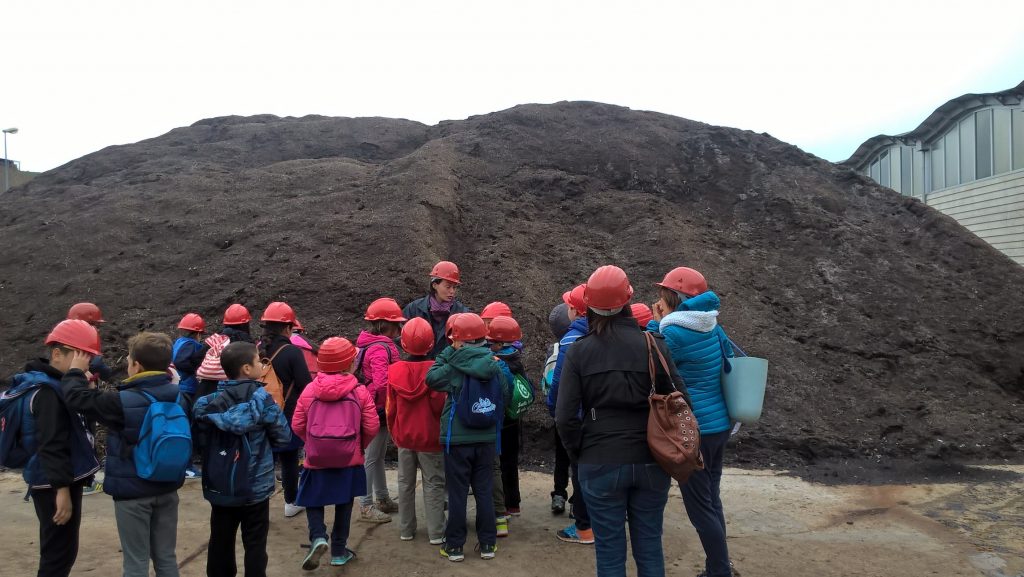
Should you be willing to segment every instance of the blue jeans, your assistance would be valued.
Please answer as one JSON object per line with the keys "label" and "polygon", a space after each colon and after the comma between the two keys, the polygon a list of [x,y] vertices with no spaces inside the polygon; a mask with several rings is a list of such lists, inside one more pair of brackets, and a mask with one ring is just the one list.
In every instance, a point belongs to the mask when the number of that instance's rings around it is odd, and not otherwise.
{"label": "blue jeans", "polygon": [[726,541],[726,524],[720,494],[720,486],[725,446],[730,436],[730,429],[716,434],[700,435],[700,449],[705,465],[703,470],[695,471],[681,488],[682,495],[688,516],[700,539],[706,555],[706,564],[705,569],[708,577],[731,577],[732,573],[729,563],[729,556]]}
{"label": "blue jeans", "polygon": [[[331,557],[341,556],[345,553],[350,530],[350,524],[353,507],[353,502],[335,505],[335,514],[330,541]],[[306,512],[310,543],[319,538],[327,539],[326,527],[324,522],[325,514],[325,507],[307,507]]]}
{"label": "blue jeans", "polygon": [[664,577],[665,572],[662,542],[664,512],[672,478],[656,463],[643,464],[602,465],[584,464],[578,465],[579,479],[595,536],[595,546],[597,577],[626,577],[626,542],[625,527],[628,519],[630,540],[638,577]]}

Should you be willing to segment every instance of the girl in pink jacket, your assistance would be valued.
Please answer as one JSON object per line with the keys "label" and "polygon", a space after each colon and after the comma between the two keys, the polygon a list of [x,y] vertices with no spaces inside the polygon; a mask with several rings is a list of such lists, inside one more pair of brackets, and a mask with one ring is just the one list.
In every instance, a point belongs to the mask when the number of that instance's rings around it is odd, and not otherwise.
{"label": "girl in pink jacket", "polygon": [[[305,507],[311,547],[301,566],[305,570],[316,569],[323,554],[330,548],[332,566],[342,566],[356,555],[347,546],[352,512],[355,498],[366,493],[366,477],[363,470],[363,453],[377,435],[380,426],[376,407],[367,389],[360,385],[351,371],[357,352],[349,340],[332,336],[321,345],[317,358],[320,370],[315,379],[306,386],[298,399],[291,425],[295,434],[305,441],[306,459],[299,483],[296,505]],[[329,505],[335,505],[335,517],[329,545],[324,521],[325,507]]]}
{"label": "girl in pink jacket", "polygon": [[360,350],[354,372],[359,380],[366,386],[376,405],[381,425],[380,433],[366,451],[365,466],[368,489],[367,494],[361,497],[360,521],[382,523],[391,522],[391,513],[398,512],[398,506],[390,497],[386,481],[384,458],[390,435],[386,428],[385,403],[388,385],[388,369],[391,364],[400,360],[399,352],[394,342],[401,332],[401,322],[405,321],[398,303],[390,298],[380,298],[369,304],[364,319],[370,323],[368,329],[361,332],[356,342]]}

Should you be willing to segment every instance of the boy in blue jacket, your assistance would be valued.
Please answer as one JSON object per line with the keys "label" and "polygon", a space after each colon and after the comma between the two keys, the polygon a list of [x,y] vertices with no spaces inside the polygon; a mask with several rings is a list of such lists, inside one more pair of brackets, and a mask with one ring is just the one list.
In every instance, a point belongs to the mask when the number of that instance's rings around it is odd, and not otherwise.
{"label": "boy in blue jacket", "polygon": [[[221,354],[221,364],[229,380],[220,382],[216,392],[198,399],[193,410],[197,444],[203,457],[203,480],[204,496],[211,504],[211,531],[208,549],[207,572],[208,577],[234,577],[237,573],[235,554],[236,533],[241,525],[246,577],[265,577],[268,558],[266,547],[270,521],[269,502],[275,488],[274,464],[271,448],[286,447],[293,435],[284,414],[258,380],[264,367],[255,344],[238,340],[226,346]],[[244,472],[235,472],[242,477],[231,475],[233,462],[245,455]],[[228,459],[217,462],[218,457],[229,452]]]}
{"label": "boy in blue jacket", "polygon": [[179,396],[178,387],[172,383],[168,370],[171,359],[171,340],[166,334],[143,332],[128,341],[128,378],[119,385],[117,391],[107,392],[90,387],[83,369],[89,365],[86,354],[76,355],[72,369],[63,377],[62,388],[69,407],[108,427],[106,467],[103,490],[114,498],[115,517],[123,555],[123,577],[148,577],[151,558],[157,577],[178,577],[178,570],[175,552],[177,529],[178,499],[177,490],[184,482],[184,469],[180,479],[172,481],[153,481],[141,478],[138,474],[133,448],[139,444],[144,420],[152,402],[178,402]]}
{"label": "boy in blue jacket", "polygon": [[172,351],[172,363],[179,376],[179,388],[184,397],[191,403],[194,398],[198,382],[196,372],[210,347],[200,341],[205,331],[205,322],[200,315],[193,313],[187,313],[181,320],[178,325],[180,336],[174,343]]}

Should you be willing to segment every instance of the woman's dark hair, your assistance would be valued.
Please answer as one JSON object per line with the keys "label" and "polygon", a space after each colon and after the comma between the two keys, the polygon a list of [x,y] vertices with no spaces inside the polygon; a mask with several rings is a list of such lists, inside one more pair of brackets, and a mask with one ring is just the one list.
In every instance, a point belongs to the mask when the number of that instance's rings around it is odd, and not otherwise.
{"label": "woman's dark hair", "polygon": [[587,309],[588,331],[597,335],[603,334],[608,328],[616,317],[623,317],[632,318],[632,313],[631,309],[628,305],[622,307],[621,311],[615,315],[605,316],[596,313],[591,309]]}
{"label": "woman's dark hair", "polygon": [[659,294],[669,307],[671,312],[675,311],[681,303],[682,299],[679,294],[667,288],[661,287],[659,290]]}
{"label": "woman's dark hair", "polygon": [[397,322],[382,320],[369,321],[370,330],[371,334],[380,335],[387,333],[388,336],[395,336],[401,334],[401,325]]}
{"label": "woman's dark hair", "polygon": [[269,348],[276,337],[281,337],[290,338],[289,324],[280,322],[267,321],[262,324],[263,332],[260,342],[261,354],[269,355],[272,354]]}

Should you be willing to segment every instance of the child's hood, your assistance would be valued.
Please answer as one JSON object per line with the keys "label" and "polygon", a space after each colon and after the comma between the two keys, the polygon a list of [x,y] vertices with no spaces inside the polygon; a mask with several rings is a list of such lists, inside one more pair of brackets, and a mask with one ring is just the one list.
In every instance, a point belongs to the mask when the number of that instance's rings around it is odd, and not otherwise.
{"label": "child's hood", "polygon": [[307,386],[313,387],[314,397],[322,401],[334,401],[342,398],[350,393],[359,384],[356,378],[350,373],[321,373],[317,374],[316,378]]}
{"label": "child's hood", "polygon": [[399,361],[393,365],[390,374],[400,378],[389,378],[389,387],[398,396],[408,400],[416,400],[425,396],[431,392],[425,382],[426,374],[434,362],[429,360],[416,362],[408,361]]}
{"label": "child's hood", "polygon": [[384,335],[377,335],[364,330],[362,330],[358,336],[355,344],[357,347],[364,348],[368,345],[374,343],[381,342],[393,347],[395,342],[390,338]]}
{"label": "child's hood", "polygon": [[465,346],[453,352],[449,358],[449,363],[460,372],[481,379],[488,379],[500,370],[491,350],[487,347],[475,346]]}

